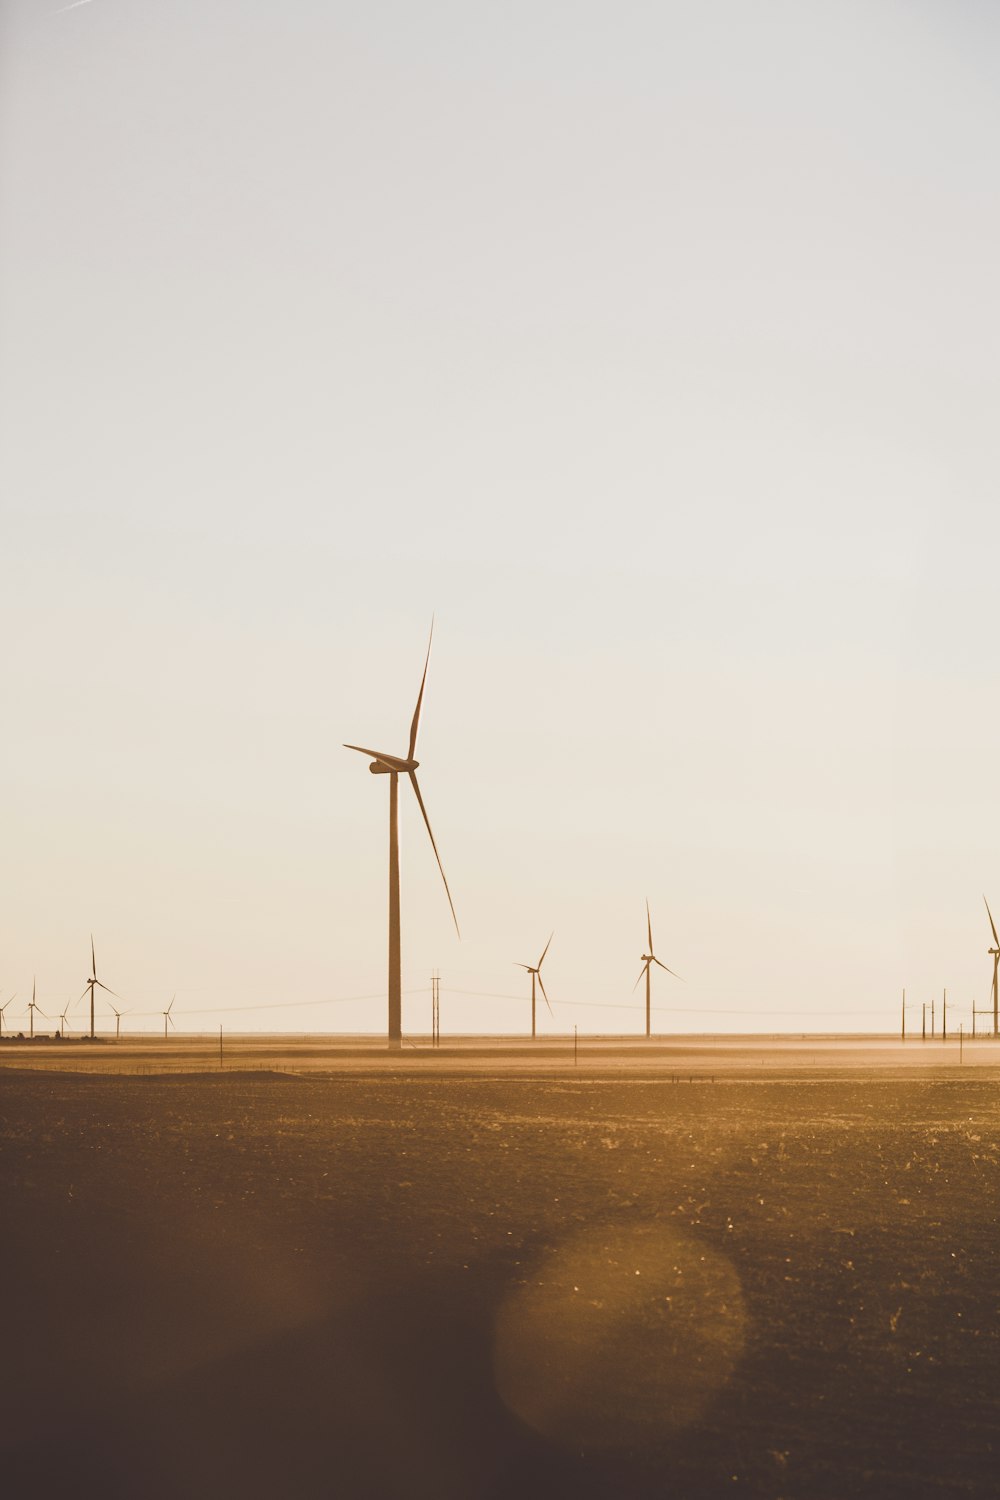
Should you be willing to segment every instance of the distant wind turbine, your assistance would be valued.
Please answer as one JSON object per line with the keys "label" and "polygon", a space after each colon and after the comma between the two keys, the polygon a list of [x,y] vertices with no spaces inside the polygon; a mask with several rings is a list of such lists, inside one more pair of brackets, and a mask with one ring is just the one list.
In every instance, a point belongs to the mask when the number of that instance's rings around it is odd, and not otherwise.
{"label": "distant wind turbine", "polygon": [[992,985],[993,1007],[993,1031],[995,1037],[1000,1035],[1000,1006],[998,1006],[998,966],[1000,966],[1000,939],[987,902],[984,894],[984,900],[989,918],[995,946],[987,950],[993,958],[993,976]]}
{"label": "distant wind turbine", "polygon": [[531,976],[531,1036],[534,1041],[536,1037],[536,978],[551,1016],[552,1008],[545,990],[541,975],[541,967],[555,933],[552,933],[535,967],[518,962],[517,966],[526,970]]}
{"label": "distant wind turbine", "polygon": [[69,1024],[67,1011],[68,1012],[69,1006],[59,1015],[60,1030],[60,1034],[67,1029],[72,1029]]}
{"label": "distant wind turbine", "polygon": [[33,976],[32,998],[28,1005],[30,1019],[29,1036],[33,1040],[34,1013],[37,1009],[44,1019],[49,1019],[46,1014],[36,1003],[36,984]]}
{"label": "distant wind turbine", "polygon": [[651,928],[651,919],[648,898],[646,904],[647,913],[648,953],[641,956],[643,967],[633,987],[633,993],[645,976],[645,1033],[648,1039],[651,1034],[651,985],[650,974],[652,963],[656,964],[674,977],[682,978],[664,964],[655,956]]}
{"label": "distant wind turbine", "polygon": [[163,1013],[164,1021],[164,1037],[166,1042],[168,1036],[168,1027],[175,1027],[170,1014],[176,995],[173,995],[170,1003]]}
{"label": "distant wind turbine", "polygon": [[96,975],[96,961],[93,936],[91,934],[92,958],[92,973],[86,983],[85,989],[79,999],[83,999],[89,992],[90,1018],[90,1039],[95,1040],[95,1008],[94,993],[95,987],[99,987],[114,998],[122,998],[99,980]]}
{"label": "distant wind turbine", "polygon": [[5,1022],[5,1012],[8,1007],[16,997],[16,991],[0,1008],[0,1035],[2,1035]]}
{"label": "distant wind turbine", "polygon": [[388,1045],[390,1049],[399,1049],[402,1043],[401,988],[400,892],[398,834],[398,784],[400,775],[405,774],[409,778],[428,832],[442,878],[457,933],[460,934],[453,901],[416,776],[419,763],[414,757],[433,634],[432,621],[425,665],[411,725],[407,755],[400,757],[357,745],[344,743],[346,747],[373,758],[368,770],[374,775],[387,774],[389,778],[389,948],[388,975]]}
{"label": "distant wind turbine", "polygon": [[114,1014],[116,1021],[116,1041],[120,1040],[120,1022],[123,1014],[128,1014],[128,1012],[121,1012],[113,1005],[110,1006]]}

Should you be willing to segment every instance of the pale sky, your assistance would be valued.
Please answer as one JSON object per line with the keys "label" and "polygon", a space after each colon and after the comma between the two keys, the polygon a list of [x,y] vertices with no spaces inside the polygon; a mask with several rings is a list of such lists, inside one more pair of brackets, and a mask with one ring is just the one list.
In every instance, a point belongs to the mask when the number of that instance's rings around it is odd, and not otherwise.
{"label": "pale sky", "polygon": [[174,1005],[180,1029],[385,1030],[387,788],[342,741],[404,752],[432,610],[438,618],[420,744],[421,782],[463,929],[459,944],[420,816],[402,787],[404,1031],[428,1029],[430,972],[442,972],[442,1031],[525,1030],[529,988],[514,961],[534,962],[553,928],[542,1030],[640,1031],[647,895],[659,955],[685,982],[656,973],[657,1030],[895,1030],[904,984],[915,1012],[947,985],[956,1023],[989,997],[987,894],[1000,921],[999,507],[1000,12],[974,0],[459,4],[95,0],[69,9],[11,0],[0,16],[0,466],[3,668],[0,996],[38,994],[51,1016],[84,988],[93,930],[100,974],[139,1013]]}

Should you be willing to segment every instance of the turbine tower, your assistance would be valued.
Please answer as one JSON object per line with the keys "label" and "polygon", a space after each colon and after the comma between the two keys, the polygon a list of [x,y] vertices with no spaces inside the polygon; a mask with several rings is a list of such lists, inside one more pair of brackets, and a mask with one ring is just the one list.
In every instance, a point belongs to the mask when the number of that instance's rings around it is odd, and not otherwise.
{"label": "turbine tower", "polygon": [[114,998],[123,998],[112,991],[96,977],[96,961],[93,936],[91,934],[92,958],[92,973],[86,983],[85,989],[80,998],[82,999],[89,993],[90,1017],[90,1039],[95,1041],[95,1010],[94,995],[95,987],[99,987]]}
{"label": "turbine tower", "polygon": [[400,757],[361,746],[344,743],[346,747],[372,758],[368,770],[375,775],[385,774],[389,776],[389,946],[388,973],[388,1047],[395,1050],[402,1046],[401,1015],[401,964],[398,826],[398,784],[400,775],[405,774],[409,778],[423,817],[442,878],[457,933],[460,937],[457,917],[445,874],[416,776],[419,763],[414,757],[433,634],[433,619],[424,669],[410,731],[409,743],[406,757]]}
{"label": "turbine tower", "polygon": [[984,900],[989,918],[995,946],[987,950],[993,958],[993,976],[992,985],[993,1007],[993,1033],[996,1038],[1000,1033],[1000,1007],[998,1007],[998,965],[1000,965],[1000,939],[987,902],[984,894]]}
{"label": "turbine tower", "polygon": [[555,932],[552,932],[535,967],[518,962],[517,966],[523,968],[531,977],[531,1034],[532,1040],[536,1039],[536,979],[551,1015],[553,1014],[551,1006],[547,996],[541,976],[541,968]]}
{"label": "turbine tower", "polygon": [[648,1040],[651,1035],[651,985],[650,972],[652,964],[656,964],[674,977],[682,978],[671,970],[655,956],[651,928],[651,919],[648,898],[646,904],[647,913],[648,953],[641,956],[643,967],[633,987],[633,992],[645,976],[645,1034]]}
{"label": "turbine tower", "polygon": [[170,1013],[176,996],[174,993],[168,1006],[163,1013],[164,1021],[164,1036],[165,1042],[168,1038],[168,1027],[175,1027]]}
{"label": "turbine tower", "polygon": [[112,1005],[110,1005],[116,1020],[116,1043],[120,1038],[120,1022],[123,1014],[128,1014],[119,1011],[117,1008]]}
{"label": "turbine tower", "polygon": [[36,1003],[36,983],[33,976],[32,998],[28,1005],[30,1021],[29,1035],[31,1040],[33,1040],[34,1032],[33,1028],[34,1022],[34,1013],[36,1009],[44,1018],[49,1019],[46,1015]]}

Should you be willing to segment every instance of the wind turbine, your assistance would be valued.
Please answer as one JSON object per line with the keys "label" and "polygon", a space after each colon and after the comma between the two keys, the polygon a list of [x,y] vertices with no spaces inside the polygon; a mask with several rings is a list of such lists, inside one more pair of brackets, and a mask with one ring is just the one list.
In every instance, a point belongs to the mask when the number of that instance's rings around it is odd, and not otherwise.
{"label": "wind turbine", "polygon": [[36,984],[33,976],[32,998],[28,1005],[30,1020],[29,1037],[33,1040],[34,1030],[33,1032],[34,1014],[36,1009],[44,1018],[49,1019],[37,1004],[35,999],[36,989]]}
{"label": "wind turbine", "polygon": [[84,998],[89,993],[90,1017],[90,1039],[95,1041],[95,1010],[94,995],[95,987],[99,987],[114,998],[123,998],[112,991],[96,977],[96,961],[93,936],[91,934],[92,958],[92,973],[86,983],[85,989],[80,998]]}
{"label": "wind turbine", "polygon": [[69,1006],[67,1006],[65,1010],[61,1013],[59,1018],[60,1026],[60,1036],[65,1029],[72,1029],[69,1025],[67,1011],[68,1013]]}
{"label": "wind turbine", "polygon": [[175,1027],[170,1014],[176,995],[174,994],[168,1006],[163,1013],[164,1021],[164,1037],[166,1042],[168,1036],[168,1026]]}
{"label": "wind turbine", "polygon": [[116,1019],[116,1041],[120,1040],[120,1022],[122,1015],[127,1013],[120,1012],[117,1008],[111,1005],[111,1007]]}
{"label": "wind turbine", "polygon": [[652,964],[656,964],[674,977],[682,978],[671,970],[656,957],[653,948],[649,904],[647,898],[646,903],[647,913],[648,953],[641,956],[643,967],[633,987],[633,992],[645,976],[645,1034],[648,1040],[651,1034],[651,987],[650,972]]}
{"label": "wind turbine", "polygon": [[389,776],[389,948],[388,975],[388,1044],[390,1049],[398,1049],[402,1046],[401,1015],[401,964],[398,826],[398,784],[400,775],[405,774],[410,780],[426,826],[444,884],[456,931],[460,937],[457,917],[445,874],[416,776],[419,763],[414,757],[433,634],[433,618],[424,669],[410,731],[407,756],[400,757],[357,745],[344,743],[346,747],[373,758],[368,770],[375,775],[385,774]]}
{"label": "wind turbine", "polygon": [[531,976],[531,1036],[534,1041],[536,1035],[536,978],[551,1016],[553,1014],[551,1006],[547,996],[541,976],[541,967],[552,940],[552,933],[535,967],[518,962],[517,966],[526,970]]}
{"label": "wind turbine", "polygon": [[995,1037],[1000,1035],[1000,1007],[998,1007],[998,966],[1000,966],[1000,939],[987,902],[984,894],[984,900],[989,918],[994,940],[995,946],[987,950],[993,958],[993,979],[992,984],[993,1006],[993,1031]]}
{"label": "wind turbine", "polygon": [[0,1008],[0,1035],[2,1035],[5,1022],[5,1012],[8,1007],[16,997],[16,991]]}

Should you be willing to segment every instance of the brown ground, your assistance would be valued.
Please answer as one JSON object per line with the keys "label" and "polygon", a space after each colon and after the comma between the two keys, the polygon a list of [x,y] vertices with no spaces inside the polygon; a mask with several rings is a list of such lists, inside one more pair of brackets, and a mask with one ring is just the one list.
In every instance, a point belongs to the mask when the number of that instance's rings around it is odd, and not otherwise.
{"label": "brown ground", "polygon": [[[0,1224],[4,1225],[2,1487],[6,1496],[143,1497],[448,1497],[673,1496],[849,1497],[995,1496],[1000,1468],[1000,1084],[992,1067],[950,1075],[851,1072],[824,1079],[760,1077],[688,1082],[605,1075],[507,1076],[376,1071],[333,1076],[112,1077],[0,1070]],[[568,1256],[584,1228],[634,1249],[651,1289],[605,1346],[585,1398],[604,1402],[600,1413],[575,1410],[558,1358],[539,1379],[571,1402],[557,1442],[525,1425],[498,1396],[494,1336],[526,1294],[547,1295],[554,1251]],[[732,1285],[741,1290],[746,1340],[727,1381],[708,1403],[684,1404],[706,1360],[705,1332],[733,1315]],[[670,1302],[654,1284],[658,1259],[676,1282],[700,1255],[725,1274],[726,1306],[706,1283]],[[528,1362],[546,1363],[545,1328],[529,1330]],[[590,1298],[600,1332],[614,1288]],[[624,1447],[607,1444],[618,1400]]]}

